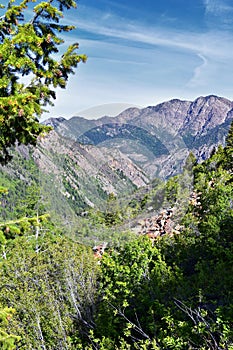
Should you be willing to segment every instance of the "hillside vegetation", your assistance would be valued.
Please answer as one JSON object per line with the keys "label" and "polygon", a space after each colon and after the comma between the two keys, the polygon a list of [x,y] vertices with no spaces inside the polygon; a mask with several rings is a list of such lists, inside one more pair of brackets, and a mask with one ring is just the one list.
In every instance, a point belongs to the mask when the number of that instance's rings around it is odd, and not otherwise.
{"label": "hillside vegetation", "polygon": [[[34,159],[29,153],[25,160],[21,151],[7,168],[2,168],[0,183],[1,199],[0,241],[1,245],[0,340],[3,349],[155,349],[233,349],[233,296],[232,273],[233,241],[232,237],[233,219],[232,201],[233,177],[233,127],[230,128],[225,147],[220,147],[204,162],[198,164],[192,153],[187,159],[182,173],[164,182],[155,179],[150,185],[136,189],[123,197],[110,194],[101,200],[106,205],[90,207],[84,217],[76,210],[74,204],[67,205],[59,198],[47,194],[54,193],[50,176],[42,178]],[[145,227],[145,219],[161,226],[162,219],[158,217],[163,210],[172,211],[172,217],[164,219],[170,222],[170,230],[165,224],[153,237],[137,227]],[[51,204],[56,200],[63,214],[53,214]],[[91,246],[107,241],[105,253],[97,246],[95,255]],[[74,218],[78,229],[69,228],[70,214]]]}

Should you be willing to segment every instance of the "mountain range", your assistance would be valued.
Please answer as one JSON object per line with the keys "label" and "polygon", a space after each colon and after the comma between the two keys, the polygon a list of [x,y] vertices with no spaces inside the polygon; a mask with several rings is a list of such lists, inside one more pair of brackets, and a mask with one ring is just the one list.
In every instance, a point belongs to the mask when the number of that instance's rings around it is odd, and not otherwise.
{"label": "mountain range", "polygon": [[[233,102],[217,96],[198,97],[194,102],[175,99],[158,105],[145,108],[129,108],[114,117],[104,116],[96,120],[91,120],[80,117],[73,117],[69,120],[62,118],[51,118],[44,122],[54,128],[46,137],[40,138],[36,147],[28,146],[17,146],[13,159],[7,166],[1,166],[0,186],[10,188],[7,208],[15,205],[15,194],[20,192],[23,198],[34,186],[39,189],[35,202],[38,208],[42,205],[54,221],[78,230],[80,216],[92,207],[96,211],[105,211],[108,206],[108,198],[112,194],[125,201],[131,202],[133,198],[135,205],[143,202],[144,198],[153,187],[172,176],[181,172],[189,153],[193,151],[199,163],[208,157],[218,145],[224,145],[226,136],[233,119]],[[163,200],[163,189],[153,202],[153,208],[159,208]],[[10,221],[13,211],[9,210],[5,215]]]}
{"label": "mountain range", "polygon": [[181,172],[188,154],[191,152],[196,156],[198,162],[208,158],[214,148],[224,144],[226,136],[233,118],[233,102],[222,97],[212,95],[204,97],[199,97],[193,101],[185,101],[176,99],[153,106],[149,106],[141,109],[137,108],[129,108],[114,117],[104,116],[98,119],[86,119],[82,117],[75,116],[68,120],[61,118],[57,118],[48,119],[45,123],[54,127],[55,132],[63,137],[85,145],[91,145],[96,147],[104,153],[107,149],[112,155],[117,150],[139,168],[151,179],[157,177],[162,179],[166,179]]}

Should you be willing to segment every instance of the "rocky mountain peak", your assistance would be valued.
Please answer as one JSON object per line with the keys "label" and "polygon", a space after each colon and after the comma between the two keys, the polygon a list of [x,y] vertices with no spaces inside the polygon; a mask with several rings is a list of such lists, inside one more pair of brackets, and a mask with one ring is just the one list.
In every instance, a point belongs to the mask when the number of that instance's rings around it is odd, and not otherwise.
{"label": "rocky mountain peak", "polygon": [[53,127],[54,129],[58,128],[58,126],[66,120],[66,119],[62,117],[57,117],[59,118],[50,118],[46,120],[43,122],[42,123],[42,124]]}
{"label": "rocky mountain peak", "polygon": [[197,98],[190,106],[183,124],[181,131],[181,133],[186,133],[188,132],[194,136],[203,136],[207,134],[210,130],[224,123],[230,110],[232,109],[233,103],[227,99],[212,95],[209,96]]}
{"label": "rocky mountain peak", "polygon": [[95,120],[89,120],[82,118],[73,118],[67,121],[66,120],[54,127],[63,135],[74,140],[95,145],[99,148],[104,147],[111,150],[117,149],[127,156],[133,163],[142,168],[145,173],[152,178],[157,177],[166,178],[180,172],[190,151],[196,155],[198,161],[201,161],[210,155],[211,150],[220,144],[224,144],[226,136],[233,118],[233,102],[225,98],[212,95],[207,96],[201,96],[192,101],[188,101],[176,99],[161,103],[155,106],[151,106],[144,108],[129,108],[114,117],[105,117]]}

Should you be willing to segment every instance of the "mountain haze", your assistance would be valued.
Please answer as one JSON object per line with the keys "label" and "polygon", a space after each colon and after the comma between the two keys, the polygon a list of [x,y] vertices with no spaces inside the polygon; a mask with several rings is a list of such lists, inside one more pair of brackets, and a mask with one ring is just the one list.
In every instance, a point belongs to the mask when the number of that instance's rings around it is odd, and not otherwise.
{"label": "mountain haze", "polygon": [[104,115],[112,117],[115,116],[125,110],[132,107],[136,107],[140,108],[140,106],[136,106],[131,104],[123,103],[112,103],[110,104],[106,104],[100,105],[93,107],[80,111],[77,113],[78,115],[87,119],[91,119],[95,118],[96,119],[101,117]]}

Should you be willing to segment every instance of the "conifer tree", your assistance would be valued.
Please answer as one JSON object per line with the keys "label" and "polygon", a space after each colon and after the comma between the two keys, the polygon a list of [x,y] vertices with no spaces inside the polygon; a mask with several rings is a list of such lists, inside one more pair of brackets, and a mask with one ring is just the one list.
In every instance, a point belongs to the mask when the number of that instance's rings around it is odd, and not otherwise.
{"label": "conifer tree", "polygon": [[227,136],[226,139],[226,147],[224,148],[228,149],[232,149],[233,147],[233,121],[232,123]]}
{"label": "conifer tree", "polygon": [[[53,105],[52,100],[56,98],[55,90],[57,87],[65,88],[68,77],[74,70],[80,61],[86,61],[86,56],[77,54],[78,43],[71,44],[62,55],[58,57],[59,51],[59,47],[64,41],[59,35],[64,32],[69,32],[75,27],[59,23],[63,16],[64,11],[76,7],[76,1],[72,0],[56,0],[34,1],[35,4],[32,12],[31,10],[31,0],[21,0],[18,4],[13,0],[9,0],[7,7],[0,5],[4,13],[0,18],[0,136],[0,163],[7,163],[10,159],[9,148],[17,142],[20,144],[36,144],[38,136],[49,130],[49,128],[39,123],[39,118],[45,110],[46,105]],[[32,13],[31,18],[28,17]]]}
{"label": "conifer tree", "polygon": [[225,153],[226,158],[225,161],[226,164],[225,167],[232,172],[233,168],[233,123],[232,123],[227,136],[226,139]]}

